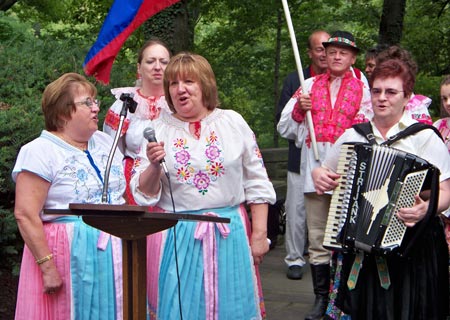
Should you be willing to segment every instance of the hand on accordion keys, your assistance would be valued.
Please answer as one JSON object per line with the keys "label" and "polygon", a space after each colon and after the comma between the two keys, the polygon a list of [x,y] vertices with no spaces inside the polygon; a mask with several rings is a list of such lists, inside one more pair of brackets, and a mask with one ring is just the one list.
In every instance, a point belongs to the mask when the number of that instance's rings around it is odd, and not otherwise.
{"label": "hand on accordion keys", "polygon": [[423,219],[428,209],[429,201],[423,200],[419,195],[415,195],[415,202],[413,206],[409,208],[403,208],[399,210],[397,214],[399,219],[401,219],[407,227],[413,227],[415,224]]}
{"label": "hand on accordion keys", "polygon": [[337,181],[340,177],[340,175],[334,172],[327,168],[323,167],[316,167],[312,172],[312,176],[317,194],[321,195],[328,191],[334,190],[338,185],[338,181]]}

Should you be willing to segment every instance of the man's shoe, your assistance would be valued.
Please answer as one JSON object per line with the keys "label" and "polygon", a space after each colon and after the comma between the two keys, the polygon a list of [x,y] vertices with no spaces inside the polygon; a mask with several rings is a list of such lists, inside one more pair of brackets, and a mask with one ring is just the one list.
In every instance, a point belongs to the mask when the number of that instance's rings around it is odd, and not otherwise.
{"label": "man's shoe", "polygon": [[293,265],[288,268],[287,275],[286,273],[287,278],[294,280],[298,280],[302,279],[303,273],[303,267],[298,265]]}

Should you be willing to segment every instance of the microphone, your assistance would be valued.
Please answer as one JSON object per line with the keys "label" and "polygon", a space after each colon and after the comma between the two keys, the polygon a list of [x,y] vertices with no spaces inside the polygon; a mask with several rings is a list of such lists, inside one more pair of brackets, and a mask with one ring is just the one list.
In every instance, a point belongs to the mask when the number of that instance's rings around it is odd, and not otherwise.
{"label": "microphone", "polygon": [[[143,134],[144,138],[148,140],[148,142],[157,142],[157,140],[155,136],[155,131],[152,127],[148,127],[144,129]],[[160,160],[160,163],[166,176],[169,178],[169,172],[165,162],[164,158]]]}

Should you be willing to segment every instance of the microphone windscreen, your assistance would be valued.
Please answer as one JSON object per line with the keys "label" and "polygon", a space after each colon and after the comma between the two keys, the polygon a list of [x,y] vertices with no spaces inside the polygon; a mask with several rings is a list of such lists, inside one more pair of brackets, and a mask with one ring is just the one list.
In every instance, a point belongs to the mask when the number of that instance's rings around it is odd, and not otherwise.
{"label": "microphone windscreen", "polygon": [[155,132],[153,128],[152,127],[148,127],[144,129],[143,134],[144,138],[148,140],[149,141],[155,141],[156,137],[155,136]]}

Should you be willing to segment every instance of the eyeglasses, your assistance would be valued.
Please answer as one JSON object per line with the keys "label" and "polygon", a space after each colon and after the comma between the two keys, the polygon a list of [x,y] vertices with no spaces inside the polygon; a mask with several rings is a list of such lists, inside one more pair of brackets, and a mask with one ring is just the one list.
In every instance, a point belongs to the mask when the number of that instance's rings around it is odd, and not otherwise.
{"label": "eyeglasses", "polygon": [[[395,96],[399,93],[405,91],[394,90],[396,89],[389,89],[389,88],[384,90],[384,94],[386,98],[391,98]],[[378,88],[372,88],[370,91],[372,95],[372,96],[376,97],[380,96],[383,92],[383,90]]]}
{"label": "eyeglasses", "polygon": [[97,99],[93,100],[91,98],[87,98],[85,101],[75,102],[74,103],[75,105],[79,104],[84,105],[92,109],[92,108],[94,104],[98,106],[100,109],[100,104],[102,103],[98,100]]}

